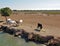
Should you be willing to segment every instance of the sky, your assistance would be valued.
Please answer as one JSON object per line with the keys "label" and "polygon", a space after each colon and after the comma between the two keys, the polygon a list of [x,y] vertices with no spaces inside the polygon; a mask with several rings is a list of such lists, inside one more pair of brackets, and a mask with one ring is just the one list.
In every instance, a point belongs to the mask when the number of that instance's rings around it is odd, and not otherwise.
{"label": "sky", "polygon": [[60,0],[0,0],[0,8],[9,7],[14,10],[60,10]]}

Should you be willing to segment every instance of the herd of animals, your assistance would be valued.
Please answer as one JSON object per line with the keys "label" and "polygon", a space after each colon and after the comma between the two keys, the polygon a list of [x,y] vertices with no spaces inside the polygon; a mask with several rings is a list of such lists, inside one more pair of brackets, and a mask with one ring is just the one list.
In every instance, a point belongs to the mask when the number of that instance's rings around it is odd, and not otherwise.
{"label": "herd of animals", "polygon": [[[46,44],[46,46],[60,46],[60,37],[56,39],[55,40],[54,36],[42,36],[38,34],[36,34],[32,32],[31,33],[27,32],[23,29],[17,29],[10,27],[2,25],[0,26],[0,30],[4,32],[4,33],[8,33],[12,35],[14,35],[14,37],[20,37],[25,39],[27,41],[25,42],[32,41],[36,43],[39,43]],[[42,29],[42,25],[38,23],[38,24],[37,28],[41,27],[39,28]]]}

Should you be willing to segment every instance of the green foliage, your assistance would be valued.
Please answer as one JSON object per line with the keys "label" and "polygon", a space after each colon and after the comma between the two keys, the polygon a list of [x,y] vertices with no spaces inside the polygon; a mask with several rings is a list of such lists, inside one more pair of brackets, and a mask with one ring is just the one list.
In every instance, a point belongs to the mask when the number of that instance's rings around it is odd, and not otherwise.
{"label": "green foliage", "polygon": [[42,13],[45,14],[43,13],[48,14],[60,14],[60,10],[12,10],[15,12],[24,12],[26,14],[35,14]]}
{"label": "green foliage", "polygon": [[6,7],[4,8],[2,8],[1,11],[1,15],[4,16],[11,16],[9,15],[13,12],[12,11],[10,8]]}

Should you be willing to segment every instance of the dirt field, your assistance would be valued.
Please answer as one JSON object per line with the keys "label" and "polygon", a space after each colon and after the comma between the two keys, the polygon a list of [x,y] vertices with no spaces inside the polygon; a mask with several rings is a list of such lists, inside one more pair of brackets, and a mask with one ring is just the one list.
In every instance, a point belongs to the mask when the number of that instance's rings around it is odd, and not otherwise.
{"label": "dirt field", "polygon": [[[53,35],[59,37],[60,35],[60,16],[58,15],[54,15],[50,16],[52,15],[48,16],[40,14],[25,14],[21,12],[22,13],[14,14],[13,14],[9,17],[13,20],[18,20],[18,22],[21,18],[23,21],[22,25],[20,24],[19,28],[22,28],[29,32],[33,32],[37,33],[41,35]],[[39,32],[35,31],[36,30],[33,30],[37,28],[37,24],[38,22],[42,24],[43,25],[43,29]],[[0,20],[5,20],[5,18],[1,16],[0,15]]]}

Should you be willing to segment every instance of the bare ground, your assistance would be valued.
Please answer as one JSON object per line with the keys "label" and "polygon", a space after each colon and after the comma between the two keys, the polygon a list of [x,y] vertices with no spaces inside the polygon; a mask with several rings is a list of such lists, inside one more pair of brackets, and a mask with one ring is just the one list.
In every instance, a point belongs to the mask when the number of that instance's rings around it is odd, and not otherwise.
{"label": "bare ground", "polygon": [[[19,28],[22,28],[29,32],[34,32],[39,34],[42,35],[46,36],[47,35],[52,35],[58,37],[60,37],[60,16],[58,15],[54,16],[56,15],[50,16],[37,15],[39,14],[36,15],[32,14],[24,14],[20,13],[18,14],[13,14],[9,17],[7,18],[11,18],[13,20],[18,20],[18,22],[21,18],[23,21],[22,25],[20,24]],[[43,25],[43,29],[39,32],[35,31],[36,30],[33,30],[37,28],[37,24],[38,22],[42,24]],[[0,20],[5,20],[5,18],[1,16],[0,15]]]}

